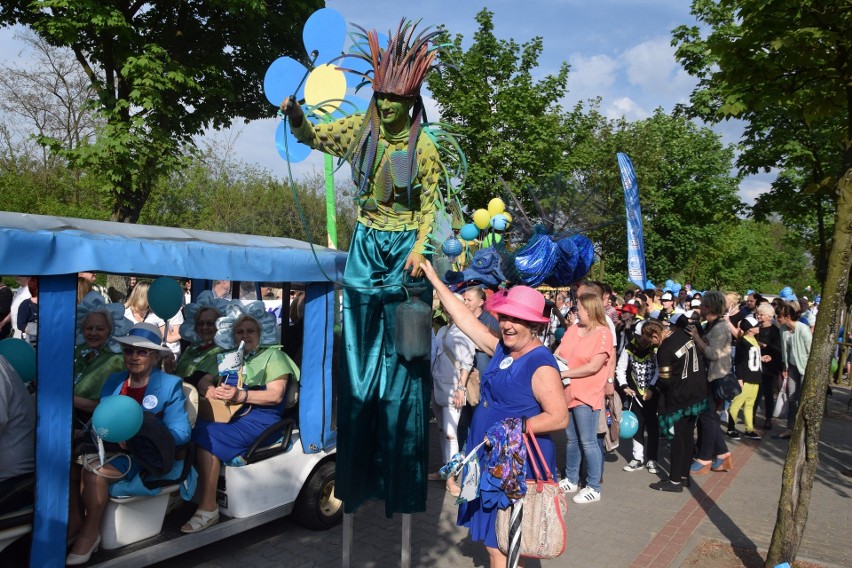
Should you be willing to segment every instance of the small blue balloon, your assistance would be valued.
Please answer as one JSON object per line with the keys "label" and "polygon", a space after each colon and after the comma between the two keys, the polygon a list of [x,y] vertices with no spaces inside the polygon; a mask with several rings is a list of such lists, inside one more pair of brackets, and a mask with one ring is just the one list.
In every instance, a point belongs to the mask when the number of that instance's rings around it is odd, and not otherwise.
{"label": "small blue balloon", "polygon": [[500,213],[491,217],[490,222],[491,227],[497,231],[501,231],[505,230],[508,224],[508,221],[504,214]]}
{"label": "small blue balloon", "polygon": [[92,418],[92,426],[95,433],[105,441],[116,443],[125,442],[137,434],[143,422],[143,409],[133,398],[122,395],[114,395],[102,398],[94,411]]}
{"label": "small blue balloon", "polygon": [[449,258],[454,258],[461,254],[463,247],[460,241],[453,235],[452,235],[443,243],[442,248],[442,252]]}
{"label": "small blue balloon", "polygon": [[15,338],[8,338],[0,341],[0,356],[3,356],[15,370],[26,384],[36,378],[36,353],[34,347],[28,342],[24,340]]}
{"label": "small blue balloon", "polygon": [[667,289],[671,289],[674,285],[674,281],[670,279],[669,279],[665,281],[665,288]]}
{"label": "small blue balloon", "polygon": [[656,287],[650,279],[645,281],[645,289],[652,289],[656,288]]}
{"label": "small blue balloon", "polygon": [[479,230],[474,223],[470,223],[463,226],[460,232],[460,235],[464,240],[469,241],[475,240],[479,235]]}
{"label": "small blue balloon", "polygon": [[621,415],[619,437],[622,439],[630,439],[637,433],[639,424],[637,416],[631,410],[623,410]]}
{"label": "small blue balloon", "polygon": [[175,316],[182,306],[183,300],[183,291],[180,285],[175,279],[166,276],[155,279],[151,284],[148,291],[148,302],[149,306],[154,313],[162,319],[167,320]]}

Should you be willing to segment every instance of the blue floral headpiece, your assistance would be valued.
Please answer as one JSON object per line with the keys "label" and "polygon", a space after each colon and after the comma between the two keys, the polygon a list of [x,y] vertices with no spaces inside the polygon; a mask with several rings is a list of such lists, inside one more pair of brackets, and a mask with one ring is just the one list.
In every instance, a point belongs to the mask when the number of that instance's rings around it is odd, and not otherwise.
{"label": "blue floral headpiece", "polygon": [[205,308],[213,308],[217,313],[217,318],[222,317],[225,313],[226,309],[230,302],[229,300],[221,298],[216,298],[211,291],[205,290],[199,294],[195,302],[187,304],[184,309],[184,322],[180,327],[180,334],[182,338],[193,344],[200,343],[200,339],[196,331],[195,319],[199,311]]}
{"label": "blue floral headpiece", "polygon": [[279,335],[276,318],[274,314],[266,311],[266,307],[262,301],[255,301],[245,305],[240,300],[232,300],[225,310],[225,315],[216,321],[217,331],[214,340],[217,345],[226,350],[231,350],[237,347],[234,337],[233,328],[237,320],[244,316],[250,317],[258,323],[261,333],[260,346],[278,345],[279,341]]}
{"label": "blue floral headpiece", "polygon": [[85,339],[83,331],[83,324],[91,313],[104,313],[110,328],[110,334],[106,344],[109,350],[115,353],[121,352],[122,347],[113,338],[126,335],[133,325],[132,321],[124,316],[126,307],[119,303],[106,303],[103,297],[98,292],[90,291],[77,306],[76,327],[76,344],[81,345],[85,343]]}

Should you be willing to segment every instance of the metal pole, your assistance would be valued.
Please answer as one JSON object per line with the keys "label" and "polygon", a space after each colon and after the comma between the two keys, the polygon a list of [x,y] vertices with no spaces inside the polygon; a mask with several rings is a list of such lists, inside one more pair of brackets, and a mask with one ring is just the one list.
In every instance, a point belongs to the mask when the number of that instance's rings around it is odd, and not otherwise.
{"label": "metal pole", "polygon": [[351,564],[351,554],[353,525],[352,514],[344,513],[343,518],[342,531],[343,529],[342,542],[342,568],[349,568]]}
{"label": "metal pole", "polygon": [[411,514],[402,514],[402,531],[401,554],[401,568],[410,568],[411,564]]}

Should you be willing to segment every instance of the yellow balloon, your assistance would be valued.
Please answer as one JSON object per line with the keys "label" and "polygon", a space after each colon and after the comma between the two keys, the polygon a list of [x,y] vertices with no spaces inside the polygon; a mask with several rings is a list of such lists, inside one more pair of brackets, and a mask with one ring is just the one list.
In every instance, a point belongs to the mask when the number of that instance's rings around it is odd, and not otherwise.
{"label": "yellow balloon", "polygon": [[513,219],[509,212],[508,211],[504,211],[503,214],[506,218],[507,222],[507,228],[511,223]]}
{"label": "yellow balloon", "polygon": [[494,198],[489,201],[487,210],[490,216],[502,213],[505,211],[505,205],[503,201],[499,198]]}
{"label": "yellow balloon", "polygon": [[344,73],[331,64],[326,64],[315,67],[308,76],[305,85],[305,101],[310,105],[317,105],[327,100],[338,101],[324,105],[316,110],[320,112],[330,113],[337,109],[339,102],[346,94],[346,81]]}
{"label": "yellow balloon", "polygon": [[474,212],[473,216],[473,220],[476,227],[482,230],[486,229],[489,225],[491,216],[486,209],[479,209]]}

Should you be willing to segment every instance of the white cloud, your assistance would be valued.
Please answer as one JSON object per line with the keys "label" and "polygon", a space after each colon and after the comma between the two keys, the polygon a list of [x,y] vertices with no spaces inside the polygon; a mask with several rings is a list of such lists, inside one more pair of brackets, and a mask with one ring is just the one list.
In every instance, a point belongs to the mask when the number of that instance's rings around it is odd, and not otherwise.
{"label": "white cloud", "polygon": [[568,58],[571,68],[568,81],[568,87],[572,99],[581,100],[597,97],[610,90],[616,81],[616,73],[619,67],[618,61],[606,55],[600,54],[585,56],[575,52]]}
{"label": "white cloud", "polygon": [[650,117],[650,113],[630,98],[628,97],[619,97],[614,102],[604,105],[603,114],[610,119],[617,119],[623,117],[630,121],[634,121],[644,119]]}
{"label": "white cloud", "polygon": [[638,44],[626,50],[621,56],[626,69],[628,82],[651,93],[662,93],[669,97],[673,94],[681,94],[685,92],[689,92],[694,84],[694,79],[687,74],[677,62],[674,55],[675,49],[670,43],[670,39],[666,37],[658,37]]}

